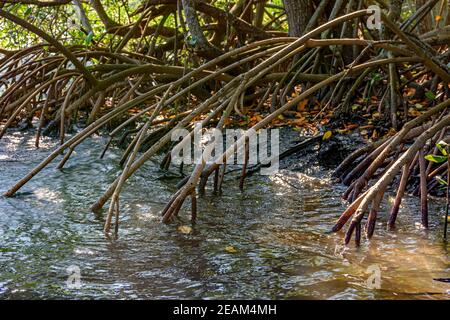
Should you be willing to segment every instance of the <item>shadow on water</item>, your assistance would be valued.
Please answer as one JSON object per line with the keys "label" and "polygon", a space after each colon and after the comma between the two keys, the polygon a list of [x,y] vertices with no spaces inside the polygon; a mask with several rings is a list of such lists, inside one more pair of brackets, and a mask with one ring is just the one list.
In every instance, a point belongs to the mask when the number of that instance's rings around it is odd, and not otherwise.
{"label": "shadow on water", "polygon": [[[167,225],[160,224],[159,212],[175,190],[175,180],[159,179],[163,174],[155,163],[149,163],[128,182],[121,196],[121,214],[120,237],[113,241],[106,239],[102,232],[102,217],[93,215],[88,208],[120,171],[118,166],[119,152],[112,150],[103,161],[98,158],[104,141],[94,137],[79,147],[62,172],[50,167],[36,177],[13,198],[0,197],[0,298],[223,298],[342,299],[399,298],[448,299],[449,284],[431,280],[449,275],[448,245],[442,243],[440,218],[443,208],[442,202],[433,204],[432,228],[427,233],[416,226],[419,221],[417,199],[407,197],[399,217],[399,229],[392,233],[384,230],[385,216],[381,217],[374,240],[358,248],[341,248],[342,234],[327,233],[345,206],[339,196],[342,191],[341,186],[333,186],[327,177],[327,173],[316,170],[316,177],[285,169],[270,177],[254,176],[246,181],[246,190],[242,194],[234,177],[229,177],[222,196],[211,195],[211,189],[199,202],[199,222],[191,226],[186,215],[181,214],[181,219]],[[21,133],[13,133],[0,141],[0,193],[4,191],[49,153],[55,143],[46,139],[39,150],[34,149],[32,136]],[[66,285],[70,266],[80,267],[82,288],[72,289]],[[372,289],[366,285],[370,274],[366,270],[372,266],[380,269],[381,289]],[[180,229],[184,224],[192,228]]]}

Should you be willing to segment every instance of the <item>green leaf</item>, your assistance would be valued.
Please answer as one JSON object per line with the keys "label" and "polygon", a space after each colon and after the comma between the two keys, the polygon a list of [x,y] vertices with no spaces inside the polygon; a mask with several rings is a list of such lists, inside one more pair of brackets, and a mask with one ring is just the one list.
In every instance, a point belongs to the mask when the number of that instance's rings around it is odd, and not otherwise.
{"label": "green leaf", "polygon": [[427,160],[436,163],[443,163],[443,162],[447,161],[447,157],[445,156],[432,155],[430,154],[431,155],[426,155],[425,158]]}
{"label": "green leaf", "polygon": [[376,73],[374,74],[373,74],[372,78],[370,84],[371,82],[371,86],[372,85],[379,82],[382,79],[381,74],[377,73]]}
{"label": "green leaf", "polygon": [[434,177],[436,178],[436,179],[440,184],[445,186],[449,184],[439,176]]}
{"label": "green leaf", "polygon": [[191,36],[189,40],[188,38],[188,44],[191,46],[195,46],[197,44],[198,40],[196,37],[192,36]]}
{"label": "green leaf", "polygon": [[93,40],[93,36],[94,36],[93,32],[88,32],[90,33],[86,36],[85,40],[85,44],[87,45],[91,44],[92,40]]}
{"label": "green leaf", "polygon": [[431,91],[427,91],[425,94],[426,97],[430,100],[435,100],[436,98],[436,97]]}
{"label": "green leaf", "polygon": [[444,156],[448,156],[447,149],[446,151],[445,147],[447,144],[443,141],[441,141],[436,145],[437,147]]}
{"label": "green leaf", "polygon": [[325,132],[322,138],[323,141],[330,139],[332,135],[332,131],[328,131],[326,132]]}
{"label": "green leaf", "polygon": [[24,13],[25,16],[27,16],[32,13],[32,8],[31,7],[27,7],[26,11]]}

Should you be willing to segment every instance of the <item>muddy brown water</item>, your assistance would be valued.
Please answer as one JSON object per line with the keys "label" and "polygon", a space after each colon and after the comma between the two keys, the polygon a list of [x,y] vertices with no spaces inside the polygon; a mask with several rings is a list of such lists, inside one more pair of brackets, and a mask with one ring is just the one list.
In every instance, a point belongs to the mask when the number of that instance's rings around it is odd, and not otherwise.
{"label": "muddy brown water", "polygon": [[[450,277],[449,245],[442,242],[442,219],[444,203],[434,200],[431,204],[431,228],[426,232],[419,227],[420,218],[417,198],[406,198],[400,212],[397,232],[385,231],[386,216],[382,212],[373,241],[365,242],[359,250],[352,245],[345,249],[341,246],[343,234],[328,234],[329,230],[346,205],[340,198],[343,188],[331,182],[328,172],[312,165],[302,172],[285,170],[269,177],[255,175],[246,181],[246,190],[240,193],[236,179],[232,175],[225,181],[223,196],[212,195],[211,190],[198,201],[199,219],[196,225],[189,224],[187,209],[180,214],[181,219],[167,225],[161,224],[159,213],[175,190],[177,171],[169,174],[160,171],[158,163],[149,161],[127,184],[121,196],[121,221],[119,238],[115,240],[105,238],[102,231],[103,217],[92,214],[88,208],[119,173],[120,152],[112,149],[102,161],[98,157],[105,141],[98,136],[81,145],[62,171],[56,170],[54,164],[34,178],[12,198],[0,197],[0,299],[75,298],[154,299],[158,298],[227,299],[277,298],[284,299],[450,299],[450,284],[437,282],[433,278]],[[34,149],[33,135],[13,131],[0,141],[0,189],[2,193],[47,155],[56,144],[47,137],[39,150]],[[79,268],[81,277],[78,289],[66,284],[73,267]],[[374,288],[371,276],[370,270],[380,270],[380,288]]]}

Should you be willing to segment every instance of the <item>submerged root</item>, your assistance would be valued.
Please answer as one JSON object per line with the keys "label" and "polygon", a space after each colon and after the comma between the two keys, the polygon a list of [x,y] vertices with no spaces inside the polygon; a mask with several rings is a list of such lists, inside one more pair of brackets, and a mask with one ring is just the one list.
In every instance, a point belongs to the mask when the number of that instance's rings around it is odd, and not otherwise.
{"label": "submerged root", "polygon": [[[407,123],[400,132],[395,135],[388,142],[381,144],[375,158],[373,152],[366,157],[371,159],[370,164],[362,160],[365,165],[358,168],[364,170],[360,177],[354,177],[354,173],[351,174],[353,179],[349,188],[353,191],[352,202],[349,207],[341,216],[333,228],[334,233],[341,230],[348,220],[352,217],[344,239],[345,244],[349,243],[355,230],[355,242],[359,244],[358,230],[364,217],[368,213],[365,231],[368,238],[372,237],[374,230],[375,222],[382,198],[387,188],[394,180],[398,174],[402,171],[400,182],[395,200],[391,212],[388,224],[389,228],[394,228],[401,201],[411,176],[410,172],[415,171],[418,166],[419,176],[422,224],[424,228],[428,228],[428,212],[427,197],[430,191],[428,177],[426,173],[425,150],[434,149],[434,145],[429,145],[429,141],[435,141],[437,136],[443,137],[441,132],[447,132],[450,122],[448,111],[450,104],[449,98],[421,116]],[[374,174],[383,167],[385,160],[392,155],[394,159],[381,176],[374,179]],[[360,184],[368,184],[372,178],[375,182],[360,196],[361,191],[366,187]],[[413,143],[404,151],[402,145],[414,138]],[[345,176],[347,172],[340,169],[341,176]],[[415,134],[418,128],[422,134]],[[423,132],[424,124],[427,129]],[[432,124],[425,125],[428,121]]]}
{"label": "submerged root", "polygon": [[[198,218],[197,192],[202,195],[212,174],[214,193],[222,192],[226,167],[236,150],[244,150],[245,159],[238,187],[244,191],[245,181],[256,169],[249,166],[249,136],[270,125],[288,112],[314,99],[324,101],[317,118],[329,113],[347,117],[354,94],[366,99],[373,95],[383,95],[379,110],[385,109],[390,126],[401,127],[402,119],[397,116],[397,107],[403,103],[400,89],[418,80],[408,72],[431,76],[435,90],[443,92],[437,100],[444,101],[406,124],[397,134],[379,140],[351,154],[336,170],[336,174],[348,188],[344,195],[351,203],[332,229],[337,232],[351,219],[345,239],[347,244],[354,233],[357,244],[361,241],[361,221],[368,214],[364,230],[369,239],[374,233],[378,212],[386,189],[402,170],[400,185],[388,224],[393,229],[402,198],[416,171],[420,173],[419,192],[421,197],[423,224],[428,226],[428,217],[426,197],[430,190],[430,179],[449,168],[426,165],[422,157],[430,148],[429,141],[447,138],[448,117],[448,54],[440,47],[430,52],[421,49],[435,44],[434,34],[416,38],[409,35],[409,22],[399,26],[383,13],[382,19],[396,40],[391,41],[371,36],[366,38],[364,19],[369,13],[363,9],[352,13],[351,6],[344,8],[342,1],[337,1],[328,17],[323,2],[301,37],[271,37],[270,33],[236,16],[199,1],[181,1],[188,18],[187,25],[198,37],[199,46],[188,50],[183,62],[179,60],[179,45],[188,46],[182,36],[163,26],[173,7],[157,11],[152,4],[139,8],[137,22],[129,26],[110,26],[107,32],[115,32],[121,40],[107,49],[101,46],[65,46],[42,30],[0,8],[0,15],[40,37],[46,43],[14,52],[5,52],[0,62],[0,120],[2,124],[0,139],[12,127],[35,117],[39,119],[35,143],[37,147],[44,133],[53,133],[59,135],[60,145],[52,153],[6,192],[4,196],[12,196],[31,179],[62,154],[58,169],[65,165],[78,145],[96,133],[107,132],[109,138],[101,157],[114,145],[125,146],[120,163],[123,170],[91,207],[97,213],[110,201],[104,228],[105,234],[110,232],[114,217],[116,233],[119,225],[119,198],[126,181],[148,161],[160,152],[166,152],[161,168],[166,171],[171,165],[171,150],[189,142],[195,130],[194,122],[221,130],[237,119],[245,119],[253,112],[260,112],[262,116],[245,135],[218,157],[221,161],[208,164],[206,149],[201,162],[194,167],[192,173],[179,183],[180,187],[161,212],[163,222],[168,222],[178,215],[187,198],[191,197],[191,219],[194,223]],[[235,30],[226,36],[215,29],[211,42],[202,34],[198,19],[191,9],[192,3],[197,4],[203,13],[216,19],[221,27],[229,22]],[[141,46],[150,29],[147,24],[156,17],[163,17],[155,28],[148,52]],[[172,141],[172,135],[179,129],[188,130],[185,139]],[[349,24],[355,24],[357,31],[352,38],[344,38]],[[131,40],[140,38],[136,51],[130,52],[125,49]],[[82,130],[68,137],[74,123],[86,125]],[[371,75],[378,71],[383,80],[375,86]],[[226,51],[216,47],[222,39],[226,42]],[[170,37],[157,47],[160,37]],[[319,134],[309,142],[317,142],[322,138]],[[350,47],[353,54],[343,57]],[[245,36],[253,32],[256,36],[252,39]],[[168,1],[171,6],[178,1]],[[280,156],[289,156],[290,151]]]}

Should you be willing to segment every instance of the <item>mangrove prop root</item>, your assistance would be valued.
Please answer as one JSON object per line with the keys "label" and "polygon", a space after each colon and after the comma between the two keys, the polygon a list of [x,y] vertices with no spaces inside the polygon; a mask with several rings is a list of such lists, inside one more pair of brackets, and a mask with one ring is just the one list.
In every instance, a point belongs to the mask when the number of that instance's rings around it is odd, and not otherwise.
{"label": "mangrove prop root", "polygon": [[[331,107],[347,110],[355,95],[384,95],[379,104],[380,114],[385,107],[392,126],[401,128],[402,118],[398,113],[402,98],[402,89],[418,79],[417,75],[430,77],[428,89],[438,94],[434,102],[443,101],[404,125],[398,133],[388,136],[352,153],[336,170],[335,175],[348,187],[344,195],[351,203],[335,224],[333,231],[341,230],[346,223],[351,221],[345,237],[347,244],[354,234],[357,245],[361,242],[363,217],[368,216],[363,230],[369,239],[373,235],[380,205],[387,187],[402,170],[400,183],[390,215],[389,226],[394,226],[402,198],[410,182],[418,173],[423,225],[428,225],[426,197],[436,184],[432,179],[448,170],[448,164],[439,166],[425,163],[423,157],[427,152],[438,153],[433,143],[446,137],[448,124],[448,84],[450,77],[446,66],[448,57],[442,46],[433,46],[433,33],[416,37],[410,34],[420,20],[432,9],[436,2],[422,7],[415,15],[399,27],[391,17],[382,13],[382,20],[395,38],[391,42],[357,32],[365,28],[363,18],[369,14],[360,0],[357,12],[351,12],[353,1],[344,9],[344,1],[337,1],[328,13],[326,9],[328,1],[321,1],[300,37],[273,37],[268,29],[282,16],[274,17],[264,26],[264,1],[258,2],[254,25],[243,16],[234,15],[240,10],[251,10],[251,3],[245,7],[241,1],[229,12],[198,0],[170,1],[146,3],[135,12],[140,14],[136,22],[126,26],[117,25],[96,5],[102,21],[115,41],[115,45],[66,46],[39,28],[0,8],[0,16],[33,33],[45,42],[26,49],[0,52],[0,119],[2,126],[0,137],[21,120],[29,124],[35,115],[40,118],[35,142],[37,148],[42,134],[59,131],[60,146],[6,192],[5,196],[11,196],[58,157],[63,154],[57,168],[62,169],[78,145],[96,133],[109,132],[109,139],[100,157],[114,144],[125,145],[120,162],[124,169],[92,206],[92,211],[99,211],[110,200],[104,228],[105,233],[109,233],[114,217],[116,234],[119,226],[119,198],[126,181],[157,153],[173,148],[172,135],[177,129],[187,129],[188,135],[177,146],[187,142],[194,132],[192,123],[201,119],[202,125],[224,129],[231,120],[244,118],[252,111],[261,112],[267,105],[268,113],[219,157],[220,163],[197,163],[190,174],[178,184],[178,189],[161,212],[163,222],[168,222],[178,215],[186,199],[191,198],[191,221],[197,221],[198,194],[203,194],[212,173],[215,194],[222,191],[228,158],[240,148],[244,148],[244,164],[240,175],[239,188],[243,191],[245,180],[261,166],[249,167],[249,135],[268,126],[304,101],[316,98],[326,102],[318,117]],[[182,35],[178,29],[178,18],[175,29],[166,25],[173,5],[179,14],[183,8],[186,20],[181,19]],[[305,145],[322,140],[323,135],[317,135],[280,155],[286,157],[302,149]],[[76,121],[85,123],[85,129],[68,138],[68,128]],[[217,23],[204,29],[195,8]],[[383,81],[373,89],[370,78],[372,71],[383,74]],[[161,164],[162,169],[169,170],[172,152],[167,152]],[[195,44],[183,40],[188,30],[197,40]],[[355,24],[354,39],[346,38],[350,24]],[[184,45],[187,49],[187,59],[179,59],[178,55]],[[153,36],[148,49],[144,44],[149,33]],[[134,40],[138,40],[135,52],[129,52]],[[210,27],[212,31],[212,37],[205,37]],[[149,25],[156,18],[160,18],[156,25]],[[416,76],[407,75],[410,70],[416,72]],[[219,46],[226,41],[223,51]],[[293,96],[294,88],[300,90]],[[229,24],[234,30],[229,33]],[[184,163],[179,166],[182,173]]]}
{"label": "mangrove prop root", "polygon": [[[346,222],[353,216],[344,239],[345,244],[349,243],[353,233],[358,227],[368,209],[370,204],[372,204],[372,210],[377,210],[379,200],[389,184],[393,181],[399,171],[403,168],[403,184],[407,178],[405,173],[410,164],[419,152],[419,165],[421,169],[423,179],[421,183],[423,183],[421,200],[422,208],[422,223],[426,228],[428,224],[428,213],[425,199],[428,192],[427,190],[425,169],[426,169],[423,151],[425,144],[437,134],[441,130],[450,125],[450,115],[447,114],[417,137],[412,145],[395,160],[395,161],[375,183],[363,194],[357,198],[341,216],[333,228],[333,232],[341,229]],[[394,136],[393,141],[398,140],[407,133],[403,130],[410,131],[417,125],[426,120],[426,118],[436,114],[436,110],[445,110],[448,105],[450,100],[446,100],[429,111],[426,116],[422,116],[413,120],[404,126],[404,129]],[[393,215],[391,214],[390,225],[394,224],[397,209],[393,210]],[[359,244],[359,239],[355,237],[356,244]],[[373,211],[370,221],[375,216]],[[382,154],[387,152],[383,150]],[[390,147],[387,144],[386,148]]]}
{"label": "mangrove prop root", "polygon": [[420,178],[420,194],[421,212],[422,226],[426,228],[428,228],[428,207],[427,198],[428,194],[427,185],[426,169],[424,148],[422,147],[419,151],[419,156]]}

